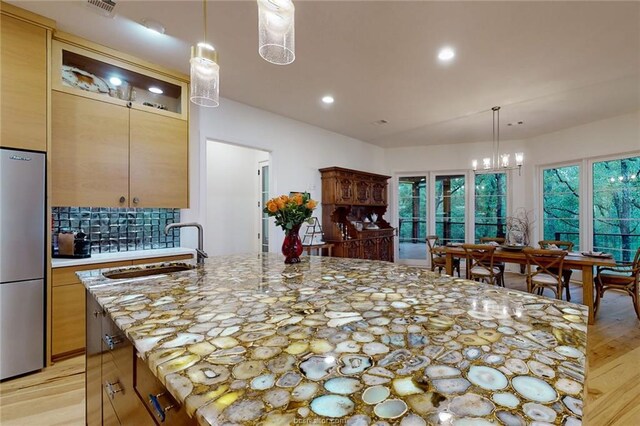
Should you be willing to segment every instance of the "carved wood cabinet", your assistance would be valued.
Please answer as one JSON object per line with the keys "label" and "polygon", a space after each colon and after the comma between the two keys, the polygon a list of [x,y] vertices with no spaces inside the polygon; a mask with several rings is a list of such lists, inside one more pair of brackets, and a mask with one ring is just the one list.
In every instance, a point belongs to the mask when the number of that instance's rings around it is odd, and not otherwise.
{"label": "carved wood cabinet", "polygon": [[333,256],[339,257],[375,260],[393,261],[394,230],[384,218],[387,208],[387,189],[389,176],[380,175],[371,173],[337,167],[320,169],[322,180],[322,200],[323,212],[322,223],[326,241],[334,244]]}

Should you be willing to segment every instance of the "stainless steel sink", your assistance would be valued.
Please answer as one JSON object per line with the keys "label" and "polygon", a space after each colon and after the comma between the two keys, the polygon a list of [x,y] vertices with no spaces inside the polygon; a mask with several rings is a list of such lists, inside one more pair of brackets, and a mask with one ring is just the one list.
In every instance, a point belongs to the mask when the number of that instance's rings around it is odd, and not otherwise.
{"label": "stainless steel sink", "polygon": [[195,268],[195,265],[179,264],[171,264],[169,265],[162,265],[140,269],[126,270],[117,270],[105,272],[104,271],[103,276],[110,279],[118,279],[133,278],[156,275],[166,274],[190,270]]}

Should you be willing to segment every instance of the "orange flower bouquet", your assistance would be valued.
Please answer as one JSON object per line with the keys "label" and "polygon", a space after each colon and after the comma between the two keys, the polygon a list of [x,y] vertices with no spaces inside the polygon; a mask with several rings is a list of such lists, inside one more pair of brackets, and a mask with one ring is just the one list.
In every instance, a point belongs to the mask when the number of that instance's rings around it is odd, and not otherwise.
{"label": "orange flower bouquet", "polygon": [[284,263],[296,263],[300,261],[300,256],[303,250],[302,243],[299,236],[299,231],[301,224],[311,218],[313,210],[316,208],[317,204],[316,200],[311,199],[308,193],[295,193],[290,196],[282,195],[269,200],[263,210],[267,214],[275,218],[275,223],[284,230],[286,235],[282,247],[282,251],[286,258]]}

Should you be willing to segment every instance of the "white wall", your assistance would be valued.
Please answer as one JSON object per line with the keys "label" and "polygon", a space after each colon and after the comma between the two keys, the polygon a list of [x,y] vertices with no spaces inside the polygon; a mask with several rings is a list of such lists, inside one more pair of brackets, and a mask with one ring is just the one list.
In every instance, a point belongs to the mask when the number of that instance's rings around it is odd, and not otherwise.
{"label": "white wall", "polygon": [[259,199],[259,182],[257,174],[258,162],[269,158],[269,154],[263,151],[211,141],[206,143],[206,197],[203,201],[206,205],[205,228],[204,226],[205,250],[210,256],[225,254],[258,252],[257,236],[260,215],[257,203]]}
{"label": "white wall", "polygon": [[[536,202],[538,195],[538,170],[540,166],[597,157],[631,153],[637,154],[640,150],[640,111],[569,128],[529,139],[506,141],[501,141],[501,152],[523,152],[525,156],[525,165],[520,176],[517,171],[512,171],[509,183],[511,200],[510,205],[511,211],[522,207],[534,213],[535,222],[532,238],[537,241],[538,206]],[[388,174],[408,172],[470,170],[472,159],[480,159],[491,153],[491,142],[479,142],[477,143],[454,144],[390,149],[385,149],[385,169]]]}
{"label": "white wall", "polygon": [[[305,189],[319,200],[321,184],[318,169],[334,165],[381,173],[464,170],[469,169],[472,159],[484,157],[491,149],[491,142],[485,142],[388,149],[383,149],[361,141],[226,99],[221,99],[221,106],[214,109],[191,107],[190,142],[190,209],[182,211],[182,221],[194,220],[205,224],[207,214],[205,185],[200,183],[206,181],[206,139],[266,150],[271,153],[271,196]],[[501,141],[502,151],[525,153],[525,164],[520,177],[517,172],[511,172],[510,191],[512,210],[521,207],[535,211],[537,169],[541,165],[564,162],[590,157],[606,156],[640,151],[640,115],[639,111],[523,140]],[[272,227],[271,232],[271,251],[278,251],[282,236],[281,230]],[[182,245],[195,247],[196,233],[185,230],[182,234]],[[392,208],[386,216],[391,220]]]}
{"label": "white wall", "polygon": [[[492,142],[487,142],[423,146],[419,147],[391,148],[385,150],[385,172],[391,175],[427,172],[456,172],[465,173],[470,177],[474,177],[470,167],[473,159],[481,161],[483,157],[491,156]],[[509,193],[509,208],[513,210],[527,205],[526,198],[518,188],[522,187],[526,178],[526,167],[524,167],[520,176],[517,171],[511,173],[508,183]],[[510,141],[501,141],[500,152],[508,152],[512,154],[511,161],[514,161],[513,156],[514,152],[524,152],[527,160],[526,147],[526,140],[512,140]],[[390,191],[390,204],[391,217],[395,220],[395,205],[391,204],[396,202],[394,192]],[[473,209],[472,200],[467,196],[467,209]]]}
{"label": "white wall", "polygon": [[[527,197],[525,206],[536,213],[536,220],[533,231],[537,237],[541,237],[540,225],[539,198],[539,170],[541,166],[605,157],[627,154],[634,155],[640,155],[640,111],[634,113],[622,115],[543,135],[526,140],[525,153],[529,159],[530,165],[523,174],[525,178],[518,190],[523,194],[533,194]],[[589,195],[584,191],[583,196]]]}
{"label": "white wall", "polygon": [[[200,221],[206,229],[211,226],[206,221],[207,214],[205,182],[207,174],[206,140],[219,141],[268,151],[271,155],[270,195],[287,194],[291,191],[309,191],[314,199],[320,200],[321,181],[318,169],[331,166],[340,166],[379,173],[384,170],[383,149],[364,142],[240,103],[222,98],[220,106],[212,109],[191,107],[190,162],[190,208],[182,213],[182,219]],[[279,251],[284,233],[273,225],[270,231],[270,251]],[[185,231],[182,238],[182,245],[193,247],[194,237]],[[321,217],[320,206],[315,215]]]}

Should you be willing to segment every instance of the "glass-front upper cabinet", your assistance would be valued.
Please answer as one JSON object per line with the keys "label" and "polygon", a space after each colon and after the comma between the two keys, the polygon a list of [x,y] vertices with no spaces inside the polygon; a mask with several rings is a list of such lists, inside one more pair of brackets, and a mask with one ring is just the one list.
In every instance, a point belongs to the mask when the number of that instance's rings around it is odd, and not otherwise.
{"label": "glass-front upper cabinet", "polygon": [[187,120],[188,82],[186,76],[152,67],[148,64],[141,61],[134,62],[132,57],[118,57],[111,53],[118,53],[107,48],[103,52],[54,39],[52,46],[52,87],[56,90],[131,107]]}

